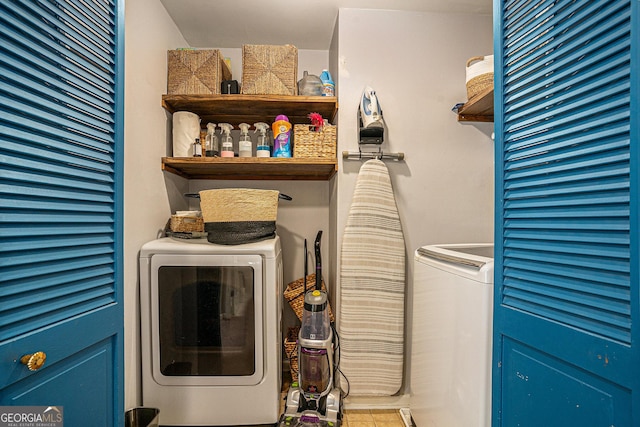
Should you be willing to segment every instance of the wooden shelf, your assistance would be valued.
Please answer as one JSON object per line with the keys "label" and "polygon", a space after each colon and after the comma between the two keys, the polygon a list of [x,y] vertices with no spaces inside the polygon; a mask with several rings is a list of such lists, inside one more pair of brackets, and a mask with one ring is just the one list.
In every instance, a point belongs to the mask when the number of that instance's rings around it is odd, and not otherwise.
{"label": "wooden shelf", "polygon": [[494,91],[492,87],[480,93],[466,103],[458,109],[458,121],[477,122],[494,122],[494,98],[493,100]]}
{"label": "wooden shelf", "polygon": [[219,123],[229,123],[236,127],[240,123],[244,122],[252,125],[257,122],[265,122],[270,124],[274,121],[276,116],[282,114],[286,115],[292,124],[309,123],[308,114],[312,112],[317,112],[330,122],[334,120],[338,108],[337,97],[309,96],[260,95],[162,95],[162,105],[168,112],[173,113],[177,111],[189,111],[199,115],[203,128],[208,122]]}
{"label": "wooden shelf", "polygon": [[181,158],[163,157],[162,162],[162,170],[190,179],[242,180],[303,180],[312,181],[329,180],[337,171],[337,159],[272,158],[227,158],[213,157],[193,158],[189,157]]}
{"label": "wooden shelf", "polygon": [[[189,111],[199,115],[203,128],[209,122],[218,123],[231,123],[234,127],[243,122],[252,125],[257,122],[264,122],[270,125],[278,115],[283,114],[287,116],[292,124],[309,123],[308,113],[317,112],[330,122],[334,120],[338,106],[337,97],[265,95],[162,95],[162,105],[168,112]],[[237,158],[203,157],[199,158],[185,157],[176,158],[166,157],[162,159],[162,170],[190,179],[243,180],[304,180],[311,181],[328,180],[337,172],[337,159],[266,158]]]}

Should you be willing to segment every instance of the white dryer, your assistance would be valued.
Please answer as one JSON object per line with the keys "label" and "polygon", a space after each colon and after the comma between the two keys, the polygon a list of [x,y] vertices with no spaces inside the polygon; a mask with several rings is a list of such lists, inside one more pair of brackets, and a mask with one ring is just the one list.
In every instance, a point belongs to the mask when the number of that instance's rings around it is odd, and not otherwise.
{"label": "white dryer", "polygon": [[182,240],[164,238],[144,244],[140,253],[142,405],[160,409],[160,420],[163,425],[240,425],[273,424],[277,422],[280,410],[281,368],[281,323],[283,280],[280,240],[276,238],[248,244],[228,246],[209,243],[206,239]]}
{"label": "white dryer", "polygon": [[421,247],[415,251],[414,262],[410,411],[416,425],[420,427],[489,427],[491,415],[491,372],[493,293],[493,244],[447,244]]}

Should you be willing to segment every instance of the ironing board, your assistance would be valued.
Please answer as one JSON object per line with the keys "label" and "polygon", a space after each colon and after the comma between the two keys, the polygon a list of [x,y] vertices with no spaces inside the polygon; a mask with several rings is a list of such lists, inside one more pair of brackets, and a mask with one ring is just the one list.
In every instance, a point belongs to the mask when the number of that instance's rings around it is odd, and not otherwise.
{"label": "ironing board", "polygon": [[[340,318],[339,325],[340,347],[340,369],[347,378],[351,395],[372,396],[387,396],[395,394],[401,387],[403,374],[405,274],[405,244],[400,220],[387,167],[381,160],[373,159],[363,164],[356,182],[355,190],[342,241],[340,281]],[[345,383],[341,387],[346,391]]]}

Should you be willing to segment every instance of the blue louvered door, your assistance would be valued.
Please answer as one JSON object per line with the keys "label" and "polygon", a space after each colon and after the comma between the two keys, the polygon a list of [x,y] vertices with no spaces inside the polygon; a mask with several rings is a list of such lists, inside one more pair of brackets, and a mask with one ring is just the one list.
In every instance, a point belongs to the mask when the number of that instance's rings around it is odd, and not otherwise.
{"label": "blue louvered door", "polygon": [[[123,367],[122,252],[122,174],[123,78],[122,49],[123,5],[117,0],[13,0],[0,3],[0,406],[62,406],[65,426],[123,426],[122,371]],[[21,363],[22,356],[43,352],[47,359],[40,369],[31,371]]]}
{"label": "blue louvered door", "polygon": [[575,1],[567,0],[495,1],[496,105],[496,278],[495,282],[493,396],[492,426],[552,427],[559,426],[630,427],[640,425],[639,292],[638,142],[639,46],[638,0]]}

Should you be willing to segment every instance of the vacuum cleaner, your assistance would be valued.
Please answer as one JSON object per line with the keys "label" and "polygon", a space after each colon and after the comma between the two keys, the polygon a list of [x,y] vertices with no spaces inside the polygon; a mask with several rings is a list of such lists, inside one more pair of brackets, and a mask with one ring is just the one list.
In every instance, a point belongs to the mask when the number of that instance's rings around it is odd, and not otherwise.
{"label": "vacuum cleaner", "polygon": [[[292,384],[287,394],[284,412],[279,422],[279,426],[293,427],[300,426],[322,426],[339,427],[342,419],[342,401],[341,390],[335,386],[335,374],[338,370],[336,352],[338,351],[337,338],[330,321],[328,297],[326,291],[321,289],[322,277],[322,268],[320,251],[322,231],[318,231],[315,242],[316,273],[315,288],[307,291],[305,283],[304,306],[301,325],[298,337],[298,381]],[[305,246],[305,282],[307,277],[306,264],[307,251]]]}

